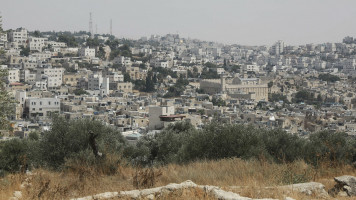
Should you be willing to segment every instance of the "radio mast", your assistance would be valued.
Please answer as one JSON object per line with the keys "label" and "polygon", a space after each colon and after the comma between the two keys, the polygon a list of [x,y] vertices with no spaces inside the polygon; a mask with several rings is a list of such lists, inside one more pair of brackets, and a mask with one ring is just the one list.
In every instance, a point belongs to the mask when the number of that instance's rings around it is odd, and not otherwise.
{"label": "radio mast", "polygon": [[110,19],[110,35],[112,35],[112,19]]}
{"label": "radio mast", "polygon": [[90,37],[93,38],[93,26],[92,17],[92,13],[90,12],[89,27]]}

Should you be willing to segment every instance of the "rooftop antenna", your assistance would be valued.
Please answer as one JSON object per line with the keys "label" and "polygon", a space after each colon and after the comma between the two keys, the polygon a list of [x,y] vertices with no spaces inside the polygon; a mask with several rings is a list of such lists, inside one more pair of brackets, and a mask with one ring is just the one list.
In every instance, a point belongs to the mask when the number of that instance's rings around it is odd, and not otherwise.
{"label": "rooftop antenna", "polygon": [[98,34],[98,27],[96,23],[96,34]]}
{"label": "rooftop antenna", "polygon": [[110,35],[112,35],[112,19],[110,19]]}
{"label": "rooftop antenna", "polygon": [[90,37],[93,38],[93,26],[92,17],[92,13],[90,12],[89,27]]}

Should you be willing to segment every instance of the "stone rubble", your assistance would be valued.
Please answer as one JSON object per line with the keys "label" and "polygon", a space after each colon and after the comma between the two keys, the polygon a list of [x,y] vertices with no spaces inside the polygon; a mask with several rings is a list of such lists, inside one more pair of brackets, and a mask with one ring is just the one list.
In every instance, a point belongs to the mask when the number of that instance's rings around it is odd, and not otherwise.
{"label": "stone rubble", "polygon": [[306,183],[302,183],[289,185],[278,187],[282,189],[295,190],[299,192],[303,193],[307,195],[317,194],[319,196],[326,196],[329,194],[325,191],[325,187],[323,184],[315,182],[310,182]]}
{"label": "stone rubble", "polygon": [[[91,196],[79,198],[71,199],[74,200],[91,200],[115,198],[115,197],[120,198],[144,199],[155,199],[156,196],[160,196],[177,190],[193,188],[198,188],[203,190],[207,193],[212,195],[220,200],[275,200],[266,198],[264,199],[254,199],[246,197],[243,197],[238,194],[229,191],[225,191],[216,186],[202,185],[198,185],[188,179],[187,181],[180,183],[181,184],[172,183],[165,186],[147,189],[139,190],[121,191],[120,193],[114,192],[108,192]],[[286,197],[285,200],[293,200],[292,198]]]}
{"label": "stone rubble", "polygon": [[334,179],[336,183],[336,184],[333,188],[328,191],[329,195],[334,196],[332,197],[339,196],[350,196],[348,197],[356,196],[356,177],[347,175],[342,176],[336,177]]}

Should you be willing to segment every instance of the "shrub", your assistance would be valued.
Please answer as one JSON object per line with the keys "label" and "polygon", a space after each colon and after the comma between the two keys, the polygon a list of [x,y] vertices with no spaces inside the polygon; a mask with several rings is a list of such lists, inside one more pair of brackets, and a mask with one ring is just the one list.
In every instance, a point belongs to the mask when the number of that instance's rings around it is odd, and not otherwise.
{"label": "shrub", "polygon": [[6,141],[1,144],[0,149],[0,171],[1,173],[8,172],[15,172],[20,171],[20,169],[24,167],[27,163],[26,153],[27,145],[25,142],[19,139],[11,139],[13,140]]}
{"label": "shrub", "polygon": [[[123,150],[126,145],[126,141],[121,134],[117,130],[105,125],[99,121],[85,119],[68,121],[62,117],[54,116],[52,129],[43,133],[41,137],[36,133],[30,133],[29,138],[22,140],[16,139],[0,143],[0,171],[13,172],[30,168],[35,167],[35,168],[42,167],[54,169],[61,169],[64,165],[69,166],[80,165],[97,167],[101,172],[107,174],[115,173],[117,169]],[[90,135],[95,135],[94,143],[97,149],[103,156],[94,158],[94,151],[90,141]]]}
{"label": "shrub", "polygon": [[140,169],[136,168],[135,172],[133,175],[133,185],[136,189],[143,188],[149,188],[154,186],[158,177],[160,177],[162,174],[161,170],[156,170],[153,168],[144,168]]}
{"label": "shrub", "polygon": [[131,147],[125,151],[124,155],[132,160],[135,164],[144,165],[161,164],[165,164],[177,161],[177,153],[188,140],[188,139],[193,132],[197,130],[193,127],[190,123],[182,122],[170,126],[161,132],[154,135],[147,135],[139,140],[135,147]]}
{"label": "shrub", "polygon": [[165,129],[161,132],[155,135],[151,135],[141,138],[135,146],[130,148],[131,154],[126,155],[137,163],[146,165],[174,163],[185,163],[200,160],[213,160],[236,157],[244,159],[253,159],[266,160],[270,162],[285,163],[289,163],[300,160],[303,160],[316,166],[318,166],[319,161],[329,161],[335,163],[350,163],[356,160],[356,143],[354,138],[351,138],[344,133],[320,132],[311,135],[309,139],[299,137],[278,129],[272,130],[260,129],[250,126],[231,124],[223,124],[216,121],[205,126],[202,130],[198,130],[186,123],[178,123]]}
{"label": "shrub", "polygon": [[50,167],[56,169],[60,168],[65,163],[65,159],[71,158],[74,155],[86,150],[91,149],[89,142],[90,132],[97,135],[96,142],[100,152],[105,153],[120,153],[125,145],[126,141],[120,133],[112,128],[105,125],[99,121],[86,119],[70,121],[67,120],[62,117],[55,117],[53,120],[53,125],[51,130],[44,133],[40,145],[44,162]]}
{"label": "shrub", "polygon": [[356,142],[354,138],[348,136],[346,133],[336,132],[321,131],[310,135],[308,146],[307,144],[306,149],[305,159],[312,164],[317,165],[322,161],[329,161],[333,164],[349,163],[353,162],[356,155],[356,151],[355,146]]}

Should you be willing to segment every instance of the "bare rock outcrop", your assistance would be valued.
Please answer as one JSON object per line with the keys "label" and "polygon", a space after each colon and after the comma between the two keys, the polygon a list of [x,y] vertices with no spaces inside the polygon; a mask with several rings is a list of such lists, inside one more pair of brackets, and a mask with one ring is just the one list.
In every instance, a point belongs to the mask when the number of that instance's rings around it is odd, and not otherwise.
{"label": "bare rock outcrop", "polygon": [[343,176],[335,177],[334,179],[336,183],[336,184],[333,188],[328,191],[329,194],[334,197],[337,196],[356,196],[356,177],[347,175],[345,175]]}
{"label": "bare rock outcrop", "polygon": [[[252,198],[240,196],[239,194],[229,191],[222,190],[220,187],[207,185],[198,185],[193,182],[189,180],[179,184],[173,183],[169,184],[165,186],[146,189],[139,190],[135,190],[116,192],[108,192],[80,198],[72,199],[75,200],[88,200],[124,198],[135,199],[155,199],[158,197],[162,197],[176,191],[188,189],[199,189],[203,191],[207,195],[215,198],[221,200],[258,200]],[[275,187],[279,189],[291,191],[296,191],[302,193],[306,195],[315,195],[321,197],[328,197],[328,193],[325,191],[325,187],[323,184],[315,182],[307,182],[309,183],[304,183]],[[345,185],[347,184],[350,185],[355,184],[354,179],[345,178],[338,178],[337,180]],[[286,197],[282,200],[294,200],[294,198]],[[257,199],[260,200],[274,200],[266,198],[264,199]]]}
{"label": "bare rock outcrop", "polygon": [[[73,199],[74,200],[89,200],[117,198],[121,198],[144,199],[155,199],[155,197],[164,195],[174,191],[179,190],[193,188],[197,188],[202,189],[206,193],[215,197],[220,200],[256,200],[251,198],[241,196],[235,193],[223,190],[218,187],[214,186],[202,185],[198,185],[189,180],[178,184],[173,183],[165,186],[147,189],[139,190],[123,191],[119,192],[108,192],[91,196]],[[274,200],[272,199],[258,199],[261,200]]]}
{"label": "bare rock outcrop", "polygon": [[308,195],[316,194],[318,196],[328,196],[328,194],[325,190],[325,186],[323,184],[315,182],[309,182],[307,183],[303,183],[288,185],[279,187],[279,188],[284,189],[291,190],[295,190],[297,191],[305,194]]}

